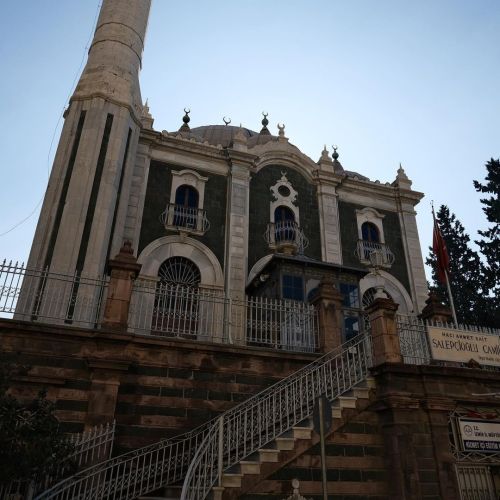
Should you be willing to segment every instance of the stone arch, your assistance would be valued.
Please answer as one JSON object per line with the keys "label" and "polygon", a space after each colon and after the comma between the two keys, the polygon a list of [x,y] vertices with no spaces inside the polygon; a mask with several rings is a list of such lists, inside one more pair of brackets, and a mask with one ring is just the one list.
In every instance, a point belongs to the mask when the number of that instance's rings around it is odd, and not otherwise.
{"label": "stone arch", "polygon": [[314,175],[317,170],[317,165],[310,159],[302,155],[300,156],[296,153],[279,150],[273,151],[269,151],[259,156],[255,164],[255,172],[258,172],[267,166],[275,165],[276,166],[288,167],[302,175],[311,183],[317,183]]}
{"label": "stone arch", "polygon": [[395,277],[383,270],[379,270],[379,276],[369,274],[362,278],[359,283],[360,289],[360,294],[361,298],[368,289],[382,285],[384,289],[388,292],[395,302],[399,304],[398,312],[403,313],[409,313],[414,311],[413,303],[410,296],[404,286]]}
{"label": "stone arch", "polygon": [[179,256],[187,258],[196,264],[200,271],[201,276],[200,287],[207,288],[224,288],[224,279],[222,270],[219,262],[216,256],[207,246],[195,239],[184,236],[174,235],[170,235],[155,240],[143,249],[138,258],[138,263],[142,265],[141,276],[146,277],[157,277],[160,265],[170,257]]}

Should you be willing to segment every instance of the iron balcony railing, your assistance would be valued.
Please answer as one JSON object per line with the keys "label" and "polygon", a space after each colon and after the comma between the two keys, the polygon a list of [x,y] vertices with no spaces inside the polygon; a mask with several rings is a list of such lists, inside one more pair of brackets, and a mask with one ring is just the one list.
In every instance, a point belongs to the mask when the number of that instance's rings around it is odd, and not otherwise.
{"label": "iron balcony railing", "polygon": [[210,229],[210,223],[207,218],[205,210],[169,203],[166,209],[160,216],[160,220],[167,230],[179,230],[201,235]]}
{"label": "iron balcony railing", "polygon": [[309,240],[305,235],[303,231],[295,221],[283,221],[279,222],[270,222],[267,227],[264,237],[270,248],[281,253],[285,253],[290,252],[302,254],[309,244]]}
{"label": "iron balcony railing", "polygon": [[189,433],[130,452],[88,469],[62,481],[49,490],[38,496],[36,500],[101,499],[130,500],[184,480],[182,499],[200,499],[205,497],[220,476],[223,470],[228,468],[291,428],[311,414],[317,397],[324,394],[333,402],[337,397],[364,380],[371,365],[371,347],[368,336],[361,335],[320,358],[286,378]]}
{"label": "iron balcony railing", "polygon": [[393,264],[395,260],[395,256],[388,246],[388,245],[380,243],[363,240],[358,240],[356,249],[355,253],[361,263],[366,264],[370,264],[370,255],[374,252],[379,253],[381,261],[380,264],[384,267],[389,267]]}

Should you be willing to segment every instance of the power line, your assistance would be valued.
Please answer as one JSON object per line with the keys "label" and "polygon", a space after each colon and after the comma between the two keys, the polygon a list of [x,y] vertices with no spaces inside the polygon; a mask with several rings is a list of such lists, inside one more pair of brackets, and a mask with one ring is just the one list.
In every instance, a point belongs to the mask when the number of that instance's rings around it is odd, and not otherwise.
{"label": "power line", "polygon": [[[65,102],[69,102],[76,86],[77,80],[81,72],[85,58],[88,52],[90,43],[94,34],[100,9],[102,5],[102,1],[99,1],[94,18],[94,20],[90,34],[84,49],[82,58],[78,70],[77,70]],[[50,162],[54,141],[62,119],[64,115],[65,105],[59,116],[58,120],[53,132],[47,156],[47,184],[50,176]],[[30,214],[20,221],[14,224],[11,228],[4,232],[0,233],[0,237],[5,236],[16,229],[30,219],[36,212],[43,200],[44,196],[42,196]]]}

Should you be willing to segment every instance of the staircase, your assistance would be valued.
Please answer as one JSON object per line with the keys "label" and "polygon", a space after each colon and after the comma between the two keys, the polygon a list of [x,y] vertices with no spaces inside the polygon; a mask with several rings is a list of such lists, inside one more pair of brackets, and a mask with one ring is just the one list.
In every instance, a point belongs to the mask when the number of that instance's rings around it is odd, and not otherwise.
{"label": "staircase", "polygon": [[[36,500],[62,499],[93,500],[112,498],[116,500],[132,500],[184,482],[180,498],[184,500],[202,500],[212,494],[215,500],[221,498],[235,498],[248,490],[249,485],[261,480],[317,442],[317,436],[312,436],[310,418],[317,398],[325,394],[333,406],[333,429],[343,424],[349,413],[360,408],[366,403],[368,394],[367,377],[371,361],[371,347],[368,336],[360,335],[241,404],[225,412],[219,417],[186,434],[139,449],[85,470],[65,480],[38,496]],[[170,492],[157,498],[179,498],[173,487]]]}
{"label": "staircase", "polygon": [[[265,447],[260,449],[238,464],[223,473],[221,485],[212,487],[213,500],[230,500],[238,498],[250,492],[263,481],[267,479],[274,473],[294,460],[319,442],[319,434],[314,432],[311,416],[299,424],[275,439]],[[365,409],[370,404],[370,390],[376,386],[373,378],[368,377],[361,384],[336,399],[332,406],[332,424],[327,436],[341,430],[344,425],[357,414]]]}

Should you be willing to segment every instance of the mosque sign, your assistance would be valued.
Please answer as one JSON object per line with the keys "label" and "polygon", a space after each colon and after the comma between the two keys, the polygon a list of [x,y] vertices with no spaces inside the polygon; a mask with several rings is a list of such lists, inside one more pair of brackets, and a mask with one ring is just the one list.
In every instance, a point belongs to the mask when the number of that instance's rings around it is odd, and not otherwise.
{"label": "mosque sign", "polygon": [[432,357],[435,360],[468,363],[471,359],[482,365],[500,366],[500,336],[447,328],[433,327],[428,326],[428,334]]}
{"label": "mosque sign", "polygon": [[473,451],[485,453],[496,453],[500,452],[500,421],[493,421],[473,419],[459,419],[459,429],[464,451]]}

